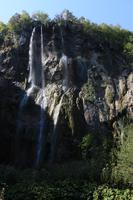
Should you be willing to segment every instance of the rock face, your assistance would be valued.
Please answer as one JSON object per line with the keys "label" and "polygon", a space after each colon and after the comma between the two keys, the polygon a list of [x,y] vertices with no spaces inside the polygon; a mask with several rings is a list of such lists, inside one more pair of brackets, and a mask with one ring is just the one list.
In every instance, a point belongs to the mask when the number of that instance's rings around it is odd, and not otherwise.
{"label": "rock face", "polygon": [[[74,159],[82,159],[82,154],[80,145],[84,136],[91,132],[95,132],[99,134],[110,134],[112,137],[112,131],[119,116],[126,115],[129,119],[133,117],[133,72],[130,67],[123,65],[123,58],[119,55],[120,62],[115,64],[122,66],[117,72],[113,72],[113,67],[110,64],[113,59],[112,56],[106,58],[107,64],[105,64],[104,56],[100,44],[91,39],[92,35],[87,36],[83,34],[82,26],[68,23],[66,26],[59,26],[50,22],[47,26],[43,27],[43,47],[44,45],[42,65],[45,82],[45,94],[47,102],[47,106],[44,111],[45,115],[45,124],[42,153],[42,162],[64,161]],[[27,102],[21,111],[21,105],[23,97],[27,95],[27,89],[30,87],[28,81],[28,54],[30,37],[28,35],[24,37],[20,36],[20,42],[18,46],[8,45],[4,44],[3,48],[0,52],[0,90],[1,94],[0,105],[0,156],[1,163],[15,163],[22,166],[33,166],[35,162],[36,150],[38,134],[38,130],[40,115],[40,104],[37,103],[41,89],[38,85],[30,94]],[[41,30],[39,26],[36,29],[37,53],[37,58],[40,59],[41,47]],[[108,66],[112,67],[110,71]]]}

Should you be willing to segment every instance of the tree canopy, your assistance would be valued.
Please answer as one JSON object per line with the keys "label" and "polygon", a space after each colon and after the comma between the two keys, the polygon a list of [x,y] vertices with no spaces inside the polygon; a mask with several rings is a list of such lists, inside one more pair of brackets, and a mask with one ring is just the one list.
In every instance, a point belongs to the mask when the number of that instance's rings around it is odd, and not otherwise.
{"label": "tree canopy", "polygon": [[122,54],[126,57],[129,64],[129,65],[133,65],[133,33],[127,30],[122,29],[120,26],[115,26],[104,24],[104,23],[99,25],[94,23],[92,23],[87,19],[83,17],[78,18],[73,15],[73,13],[66,9],[60,14],[55,16],[56,17],[52,20],[50,19],[47,13],[40,11],[33,13],[31,17],[26,11],[22,11],[22,13],[16,13],[12,16],[7,24],[0,22],[0,42],[3,42],[6,37],[6,35],[11,35],[9,34],[14,33],[19,36],[20,35],[24,32],[31,31],[34,26],[39,23],[45,25],[46,23],[53,22],[57,23],[59,25],[64,24],[64,25],[68,23],[79,24],[82,26],[85,37],[90,38],[88,37],[93,37],[93,38],[97,44],[101,44],[99,45],[104,46],[105,53],[106,52],[107,48],[114,51]]}
{"label": "tree canopy", "polygon": [[48,14],[47,14],[43,12],[39,11],[35,13],[32,15],[32,18],[33,20],[41,22],[43,24],[45,24],[50,20]]}

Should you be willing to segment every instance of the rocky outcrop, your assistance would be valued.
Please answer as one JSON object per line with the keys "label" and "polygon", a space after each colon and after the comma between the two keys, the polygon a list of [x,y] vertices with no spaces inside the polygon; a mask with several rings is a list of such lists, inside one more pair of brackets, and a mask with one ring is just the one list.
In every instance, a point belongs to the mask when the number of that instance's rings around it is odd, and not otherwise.
{"label": "rocky outcrop", "polygon": [[[69,24],[60,27],[56,24],[51,23],[43,27],[44,41],[44,49],[43,70],[45,78],[45,91],[47,102],[47,107],[45,111],[45,129],[43,161],[64,161],[72,159],[81,159],[82,155],[80,145],[84,136],[90,132],[94,132],[102,134],[112,134],[113,124],[117,121],[117,117],[124,111],[125,114],[130,120],[133,116],[133,72],[129,66],[125,66],[117,71],[113,72],[113,65],[111,73],[104,61],[104,55],[99,43],[94,42],[88,37],[93,35],[84,35],[81,25]],[[29,35],[24,37],[20,36],[19,41],[19,45],[16,47],[8,45],[3,48],[0,52],[0,71],[1,79],[0,84],[1,96],[0,105],[1,109],[0,114],[1,127],[0,143],[1,152],[8,152],[1,154],[1,162],[6,161],[7,163],[11,161],[21,163],[21,165],[33,165],[34,163],[37,135],[37,126],[39,117],[40,107],[36,102],[40,93],[40,88],[38,87],[31,93],[27,104],[19,117],[20,103],[24,95],[27,95],[26,90],[29,86],[27,79],[28,75],[28,61]],[[23,128],[19,134],[19,139],[16,140],[18,123],[22,124]],[[37,27],[37,38],[40,42],[40,27]],[[108,60],[109,66],[112,61],[112,56],[106,57],[106,61]],[[67,64],[61,59],[64,54],[67,58]],[[11,155],[9,159],[5,160],[9,151]],[[1,145],[3,142],[8,144],[6,148]],[[123,61],[118,64],[123,66]],[[120,56],[120,60],[125,59]]]}

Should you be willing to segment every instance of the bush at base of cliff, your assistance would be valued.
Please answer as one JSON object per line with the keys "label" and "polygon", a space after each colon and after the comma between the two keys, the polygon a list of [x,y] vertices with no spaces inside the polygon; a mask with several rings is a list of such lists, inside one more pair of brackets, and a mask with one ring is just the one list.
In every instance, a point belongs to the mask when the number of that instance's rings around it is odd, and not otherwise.
{"label": "bush at base of cliff", "polygon": [[120,148],[120,149],[117,153],[117,164],[112,170],[112,174],[113,180],[116,184],[118,182],[128,184],[133,184],[133,124],[131,125],[130,125],[125,128],[124,129],[125,136],[126,138],[123,142],[123,143]]}
{"label": "bush at base of cliff", "polygon": [[[120,188],[116,186],[114,187],[108,184],[100,185],[97,183],[89,181],[89,179],[78,175],[77,171],[76,171],[78,178],[76,179],[70,175],[69,173],[67,177],[60,175],[62,176],[57,175],[57,171],[61,168],[53,167],[51,172],[48,166],[40,171],[31,169],[23,170],[16,170],[11,167],[6,167],[4,173],[4,167],[0,169],[0,175],[3,170],[3,176],[0,177],[0,182],[5,184],[0,184],[0,194],[4,200],[4,198],[7,200],[56,200],[60,199],[65,200],[103,200],[133,200],[133,189],[129,187],[121,186]],[[76,163],[71,167],[79,168],[79,173],[81,169],[81,165],[78,167]],[[71,172],[70,166],[67,166],[67,170]],[[51,174],[52,170],[54,173]],[[49,177],[47,176],[49,172]],[[89,165],[88,168],[89,171]],[[73,171],[74,173],[74,168]],[[86,171],[87,173],[87,168]],[[55,174],[54,171],[55,169]]]}
{"label": "bush at base of cliff", "polygon": [[99,186],[95,184],[86,182],[82,182],[78,183],[66,180],[61,182],[59,181],[52,184],[44,183],[39,184],[33,183],[30,185],[25,184],[27,183],[20,183],[10,187],[7,191],[7,195],[5,195],[7,200],[55,200],[59,199],[66,200],[101,200],[132,200],[133,198],[133,190],[128,189],[124,189],[112,188],[106,185],[103,185]]}

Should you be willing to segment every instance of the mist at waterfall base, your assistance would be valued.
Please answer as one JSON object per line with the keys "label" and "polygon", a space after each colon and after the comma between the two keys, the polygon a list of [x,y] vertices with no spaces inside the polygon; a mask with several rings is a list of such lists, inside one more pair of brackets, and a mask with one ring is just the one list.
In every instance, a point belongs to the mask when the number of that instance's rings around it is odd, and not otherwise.
{"label": "mist at waterfall base", "polygon": [[[45,60],[46,56],[44,50],[44,36],[43,32],[44,30],[42,26],[40,28],[40,43],[36,38],[36,32],[37,32],[36,28],[33,29],[30,40],[29,49],[29,66],[28,64],[29,70],[28,85],[29,85],[20,103],[19,110],[17,129],[17,134],[19,139],[19,133],[23,134],[24,126],[22,122],[21,116],[23,115],[25,111],[28,112],[27,108],[26,107],[31,103],[29,103],[32,98],[34,99],[34,103],[40,107],[40,114],[37,124],[38,124],[36,130],[37,140],[36,138],[35,157],[33,163],[33,167],[37,168],[40,167],[44,159],[44,148],[46,141],[46,116],[47,104],[47,100],[45,92],[46,81],[45,78]],[[52,163],[55,159],[57,146],[58,134],[57,124],[58,124],[60,112],[64,96],[69,87],[68,70],[68,58],[64,53],[64,41],[62,31],[60,28],[61,41],[62,51],[62,55],[60,59],[60,62],[64,69],[64,75],[62,87],[63,94],[60,98],[59,102],[58,103],[55,107],[53,115],[53,129],[51,137],[50,157],[49,159]],[[26,130],[27,134],[28,130]],[[29,134],[32,134],[32,130],[31,133]]]}

